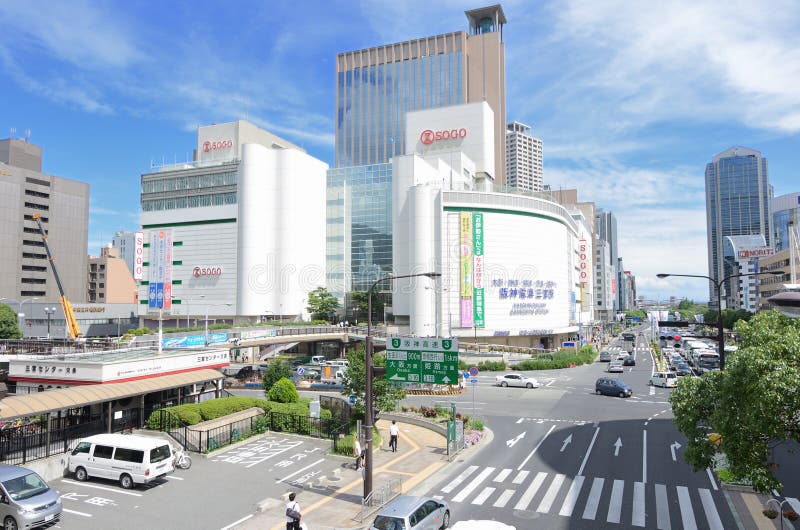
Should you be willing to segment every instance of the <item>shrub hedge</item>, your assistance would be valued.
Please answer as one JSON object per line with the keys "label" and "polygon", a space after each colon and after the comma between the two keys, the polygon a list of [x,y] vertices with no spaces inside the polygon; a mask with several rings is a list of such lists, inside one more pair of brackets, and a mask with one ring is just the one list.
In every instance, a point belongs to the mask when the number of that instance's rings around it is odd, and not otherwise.
{"label": "shrub hedge", "polygon": [[597,355],[592,346],[587,345],[583,347],[577,352],[571,349],[558,351],[545,357],[523,361],[517,364],[514,368],[520,371],[535,370],[558,369],[567,368],[571,365],[591,364]]}

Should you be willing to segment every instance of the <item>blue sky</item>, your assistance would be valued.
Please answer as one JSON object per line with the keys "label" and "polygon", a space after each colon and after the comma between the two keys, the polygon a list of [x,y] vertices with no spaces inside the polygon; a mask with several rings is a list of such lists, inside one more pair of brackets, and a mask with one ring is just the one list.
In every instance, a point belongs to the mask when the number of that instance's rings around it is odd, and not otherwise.
{"label": "blue sky", "polygon": [[[506,48],[507,119],[527,122],[544,142],[545,182],[555,188],[579,188],[579,198],[617,214],[624,265],[636,275],[639,294],[648,297],[687,296],[699,301],[708,298],[704,280],[654,278],[657,272],[707,274],[704,168],[714,155],[735,144],[757,149],[769,159],[769,177],[777,195],[800,191],[800,4],[796,0],[726,1],[679,0],[655,2],[600,0],[532,1],[502,1],[508,21],[504,32]],[[93,254],[118,231],[138,227],[139,177],[155,163],[187,160],[196,143],[196,126],[245,118],[306,148],[311,154],[332,165],[334,132],[334,62],[336,53],[467,28],[463,11],[490,3],[454,1],[348,1],[120,2],[4,0],[0,7],[0,137],[7,137],[12,126],[20,138],[30,129],[32,142],[44,147],[44,172],[91,183],[89,250]]]}

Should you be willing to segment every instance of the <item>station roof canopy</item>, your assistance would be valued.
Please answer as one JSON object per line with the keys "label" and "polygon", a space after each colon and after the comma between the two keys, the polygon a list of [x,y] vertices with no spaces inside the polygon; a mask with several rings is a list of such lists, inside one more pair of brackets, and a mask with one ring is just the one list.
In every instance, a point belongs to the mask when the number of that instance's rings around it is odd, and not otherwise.
{"label": "station roof canopy", "polygon": [[60,410],[74,408],[121,399],[202,382],[214,381],[225,377],[222,373],[213,369],[202,369],[181,373],[127,382],[85,385],[21,395],[13,395],[0,400],[0,421],[6,421],[21,417],[38,415]]}

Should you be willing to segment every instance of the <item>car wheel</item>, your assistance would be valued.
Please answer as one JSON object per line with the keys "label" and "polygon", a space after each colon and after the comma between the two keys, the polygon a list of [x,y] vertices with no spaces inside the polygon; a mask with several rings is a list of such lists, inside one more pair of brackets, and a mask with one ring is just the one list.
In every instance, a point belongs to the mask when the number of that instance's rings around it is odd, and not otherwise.
{"label": "car wheel", "polygon": [[449,511],[446,511],[443,517],[443,522],[441,528],[440,526],[440,530],[443,530],[449,527],[450,518],[450,514]]}
{"label": "car wheel", "polygon": [[87,472],[86,471],[83,467],[78,467],[75,472],[75,476],[76,480],[81,481],[87,481],[89,477]]}
{"label": "car wheel", "polygon": [[597,395],[601,395],[602,394],[601,390],[597,389],[596,392]]}
{"label": "car wheel", "polygon": [[527,383],[526,386],[526,388],[530,389],[533,388],[533,384],[531,383]]}
{"label": "car wheel", "polygon": [[7,516],[4,521],[4,525],[3,526],[4,530],[18,530],[18,526],[16,521],[13,517],[9,516]]}
{"label": "car wheel", "polygon": [[500,385],[502,387],[506,387],[508,386],[507,382],[503,381],[502,381]]}
{"label": "car wheel", "polygon": [[122,474],[119,480],[120,484],[123,489],[131,489],[134,487],[134,483],[130,475],[126,474]]}
{"label": "car wheel", "polygon": [[620,392],[619,395],[619,397],[624,398],[626,396],[625,392]]}

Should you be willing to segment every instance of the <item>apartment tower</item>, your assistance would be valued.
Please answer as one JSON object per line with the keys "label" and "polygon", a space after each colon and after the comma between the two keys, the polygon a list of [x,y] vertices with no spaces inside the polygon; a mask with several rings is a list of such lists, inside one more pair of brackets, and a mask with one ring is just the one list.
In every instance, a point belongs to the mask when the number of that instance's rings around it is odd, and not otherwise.
{"label": "apartment tower", "polygon": [[506,136],[506,187],[510,192],[527,193],[543,191],[543,143],[541,139],[533,137],[529,126],[518,122],[512,122],[507,125]]}

